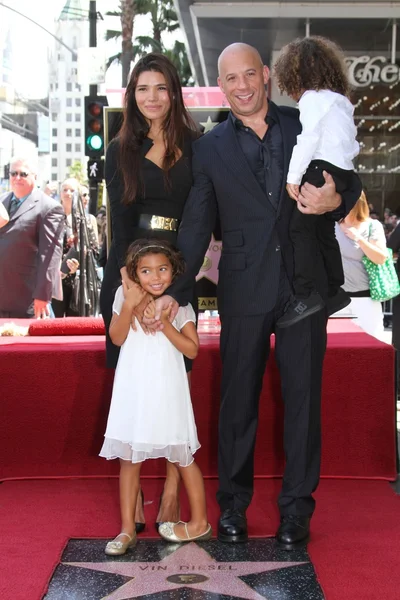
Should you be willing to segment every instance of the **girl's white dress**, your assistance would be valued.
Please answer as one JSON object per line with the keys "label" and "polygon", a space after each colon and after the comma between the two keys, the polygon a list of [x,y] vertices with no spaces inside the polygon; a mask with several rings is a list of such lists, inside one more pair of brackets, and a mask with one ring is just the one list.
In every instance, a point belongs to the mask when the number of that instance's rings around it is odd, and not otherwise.
{"label": "girl's white dress", "polygon": [[[110,459],[120,458],[136,463],[151,458],[165,458],[182,466],[188,466],[193,460],[193,455],[200,446],[197,435],[186,372],[182,353],[178,351],[162,332],[158,332],[154,335],[146,335],[137,323],[137,332],[130,329],[127,337],[121,349],[115,375],[112,397],[105,436],[100,456]],[[173,324],[180,331],[186,323],[196,321],[194,310],[190,304],[185,307],[180,307]],[[117,289],[112,311],[119,315],[124,300],[122,286]]]}

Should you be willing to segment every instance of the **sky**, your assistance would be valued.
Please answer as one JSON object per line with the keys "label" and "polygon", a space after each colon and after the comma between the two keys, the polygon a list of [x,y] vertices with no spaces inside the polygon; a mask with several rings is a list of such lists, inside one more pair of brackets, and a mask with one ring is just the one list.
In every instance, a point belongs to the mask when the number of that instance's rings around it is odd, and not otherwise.
{"label": "sky", "polygon": [[[4,33],[6,26],[11,25],[13,48],[14,80],[17,91],[27,97],[37,98],[47,96],[48,88],[48,79],[47,56],[48,48],[52,47],[55,42],[54,38],[47,34],[33,23],[4,7],[0,4],[0,26]],[[4,5],[8,5],[32,19],[50,31],[54,32],[54,22],[65,4],[65,0],[1,0]],[[112,10],[118,10],[119,0],[97,0],[97,9],[105,19],[104,28],[119,29],[119,18],[106,17],[105,12]],[[120,87],[121,76],[119,66],[111,67],[107,74],[106,87],[111,88]],[[150,33],[150,23],[148,17],[138,16],[135,21],[135,35],[146,35]],[[107,44],[107,55],[113,55],[119,51],[119,44],[110,40]],[[82,7],[89,6],[89,0],[81,0]],[[98,46],[100,41],[98,34]]]}

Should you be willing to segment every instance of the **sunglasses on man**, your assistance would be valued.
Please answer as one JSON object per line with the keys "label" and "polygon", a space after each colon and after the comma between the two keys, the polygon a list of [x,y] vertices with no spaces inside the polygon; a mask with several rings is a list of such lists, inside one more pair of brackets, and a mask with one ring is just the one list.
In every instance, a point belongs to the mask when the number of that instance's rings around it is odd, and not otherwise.
{"label": "sunglasses on man", "polygon": [[11,177],[15,177],[19,176],[20,178],[24,178],[28,177],[30,173],[22,171],[10,171],[10,173]]}

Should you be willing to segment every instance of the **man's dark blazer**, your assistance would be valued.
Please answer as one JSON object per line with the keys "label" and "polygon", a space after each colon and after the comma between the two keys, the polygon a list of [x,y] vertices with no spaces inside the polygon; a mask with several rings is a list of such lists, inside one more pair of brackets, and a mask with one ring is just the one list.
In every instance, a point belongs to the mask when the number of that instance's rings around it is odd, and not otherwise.
{"label": "man's dark blazer", "polygon": [[[36,188],[26,199],[4,227],[0,229],[0,311],[8,312],[17,317],[27,313],[35,299],[51,301],[53,289],[57,286],[57,282],[60,277],[60,268],[62,252],[62,239],[64,231],[65,219],[64,212],[60,204]],[[8,212],[13,195],[13,193],[7,193],[0,198]]]}
{"label": "man's dark blazer", "polygon": [[[193,144],[193,168],[194,184],[185,206],[177,242],[187,262],[187,272],[173,284],[167,292],[181,303],[188,301],[193,281],[201,266],[214,226],[218,210],[222,232],[222,251],[219,264],[218,309],[220,313],[230,316],[264,314],[273,309],[277,298],[281,260],[281,254],[290,282],[293,277],[293,251],[289,236],[289,223],[295,204],[286,193],[286,178],[292,151],[301,128],[298,109],[275,106],[282,134],[284,159],[282,189],[277,210],[272,206],[249,166],[239,144],[232,119],[228,119],[198,140]],[[322,295],[326,296],[327,280],[321,255],[317,255],[315,263],[315,270],[317,287]],[[348,212],[357,199],[351,198],[344,211]]]}

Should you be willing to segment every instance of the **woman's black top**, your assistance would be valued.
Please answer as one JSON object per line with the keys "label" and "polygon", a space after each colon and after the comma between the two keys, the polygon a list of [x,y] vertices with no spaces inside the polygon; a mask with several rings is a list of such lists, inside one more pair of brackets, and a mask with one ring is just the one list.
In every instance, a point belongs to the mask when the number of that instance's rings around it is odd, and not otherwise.
{"label": "woman's black top", "polygon": [[169,188],[165,184],[164,171],[153,162],[145,157],[153,143],[149,138],[145,138],[141,151],[142,163],[143,193],[133,202],[128,205],[122,203],[123,191],[123,178],[118,166],[118,140],[113,140],[110,144],[107,151],[105,169],[105,177],[110,205],[112,236],[112,240],[105,270],[100,299],[101,310],[107,332],[107,367],[115,368],[118,360],[119,348],[113,345],[108,336],[108,330],[112,316],[112,306],[116,290],[121,283],[120,270],[125,264],[126,253],[130,244],[140,238],[151,238],[164,239],[175,245],[177,237],[177,231],[154,230],[142,226],[140,215],[151,215],[174,218],[180,220],[192,183],[192,175],[191,164],[192,153],[191,148],[192,136],[189,134],[182,150],[182,155],[169,171]]}

